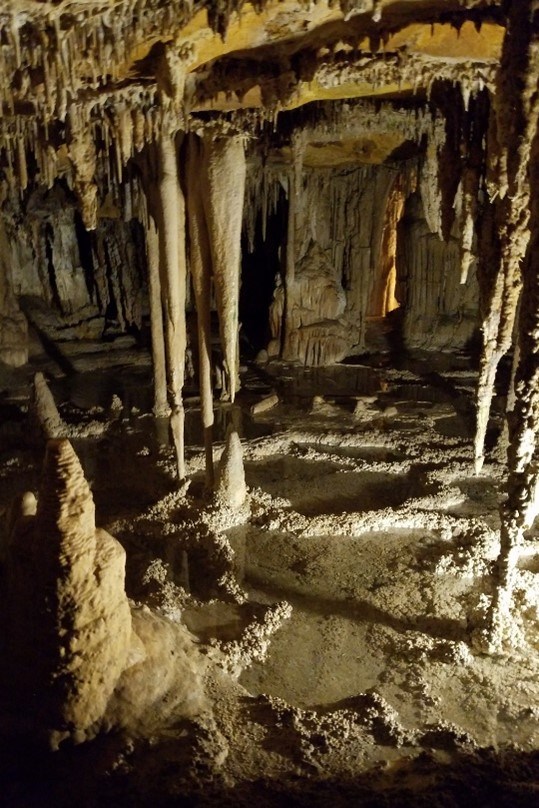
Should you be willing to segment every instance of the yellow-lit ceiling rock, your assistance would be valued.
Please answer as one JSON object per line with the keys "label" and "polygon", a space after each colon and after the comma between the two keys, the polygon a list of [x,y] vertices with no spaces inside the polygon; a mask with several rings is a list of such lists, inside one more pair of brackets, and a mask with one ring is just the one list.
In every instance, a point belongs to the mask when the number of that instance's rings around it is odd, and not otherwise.
{"label": "yellow-lit ceiling rock", "polygon": [[[460,80],[486,84],[491,80],[499,59],[504,27],[490,21],[478,28],[468,20],[458,29],[449,23],[423,24],[413,23],[386,37],[373,47],[372,38],[363,37],[354,48],[338,39],[331,48],[320,47],[314,56],[315,64],[308,79],[292,74],[290,63],[283,60],[283,45],[268,52],[268,57],[285,66],[279,75],[267,67],[272,62],[262,61],[249,54],[231,55],[227,61],[231,71],[223,70],[218,59],[211,70],[199,70],[197,75],[198,95],[194,108],[221,110],[263,106],[272,95],[271,84],[276,85],[272,96],[281,97],[280,109],[291,109],[312,101],[321,100],[396,95],[428,88],[434,79]],[[287,82],[290,88],[289,98],[282,98],[286,91]]]}

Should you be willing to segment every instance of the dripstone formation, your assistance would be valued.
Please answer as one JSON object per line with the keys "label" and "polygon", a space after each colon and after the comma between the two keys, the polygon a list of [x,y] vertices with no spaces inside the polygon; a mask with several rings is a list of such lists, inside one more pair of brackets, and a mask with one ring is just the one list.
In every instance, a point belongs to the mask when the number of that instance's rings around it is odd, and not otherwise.
{"label": "dripstone formation", "polygon": [[9,688],[15,690],[19,709],[29,722],[35,722],[36,730],[49,730],[53,743],[72,733],[81,737],[103,717],[107,703],[126,664],[131,640],[131,614],[124,588],[125,552],[119,543],[103,530],[96,530],[93,498],[69,440],[49,440],[35,516],[22,515],[16,521],[9,540],[5,602],[3,621],[6,638],[6,661],[12,675]]}

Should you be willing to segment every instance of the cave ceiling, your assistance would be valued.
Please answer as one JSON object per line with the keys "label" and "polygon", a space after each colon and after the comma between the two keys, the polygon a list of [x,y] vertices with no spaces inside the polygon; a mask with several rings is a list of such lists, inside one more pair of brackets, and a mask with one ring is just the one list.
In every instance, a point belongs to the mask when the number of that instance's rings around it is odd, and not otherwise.
{"label": "cave ceiling", "polygon": [[[0,90],[3,101],[0,138],[4,151],[3,164],[11,186],[26,187],[31,171],[47,186],[72,162],[84,163],[84,146],[67,148],[84,128],[93,128],[95,143],[119,140],[119,162],[125,163],[156,135],[150,118],[164,94],[181,101],[182,129],[194,128],[205,120],[243,115],[245,120],[275,120],[278,114],[294,111],[299,115],[314,102],[331,102],[351,99],[400,101],[421,107],[430,98],[435,84],[461,85],[465,100],[485,87],[493,88],[506,22],[499,3],[482,0],[365,0],[309,3],[286,0],[253,3],[225,2],[195,3],[153,0],[126,0],[99,2],[92,0],[6,0],[0,13]],[[403,143],[403,135],[386,128],[376,134],[343,133],[341,145],[334,132],[325,142],[307,140],[306,164],[338,165],[349,162],[383,162]],[[289,159],[289,148],[279,151],[279,159]]]}

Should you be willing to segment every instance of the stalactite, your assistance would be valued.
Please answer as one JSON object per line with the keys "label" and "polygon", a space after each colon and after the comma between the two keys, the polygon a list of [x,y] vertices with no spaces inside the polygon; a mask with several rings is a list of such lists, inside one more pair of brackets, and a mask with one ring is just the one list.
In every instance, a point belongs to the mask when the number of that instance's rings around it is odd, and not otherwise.
{"label": "stalactite", "polygon": [[194,135],[190,135],[188,141],[187,168],[187,193],[186,197],[190,244],[189,257],[197,315],[198,356],[199,378],[201,401],[201,415],[204,434],[206,478],[206,487],[211,490],[214,484],[213,445],[213,428],[214,418],[211,367],[211,251],[199,177],[200,168],[203,163],[202,141]]}
{"label": "stalactite", "polygon": [[[476,398],[476,432],[474,440],[474,463],[476,474],[481,471],[484,461],[484,446],[497,369],[500,361],[510,348],[522,281],[520,265],[528,245],[529,191],[527,167],[533,133],[532,109],[534,88],[533,60],[529,42],[523,43],[524,31],[530,24],[531,14],[527,1],[512,9],[508,27],[512,34],[506,34],[489,127],[489,145],[491,154],[487,171],[487,187],[494,210],[496,230],[499,235],[499,252],[493,273],[483,257],[483,274],[488,277],[494,275],[487,298],[482,326],[483,344]],[[487,245],[488,250],[492,256],[492,248]]]}
{"label": "stalactite", "polygon": [[21,193],[28,187],[28,174],[26,158],[25,142],[22,136],[19,136],[17,144],[18,152],[18,174]]}
{"label": "stalactite", "polygon": [[153,411],[156,416],[168,416],[170,412],[167,400],[166,363],[161,286],[159,271],[159,238],[157,229],[153,218],[148,215],[146,227],[146,242],[151,329],[152,356],[154,391],[154,402]]}
{"label": "stalactite", "polygon": [[288,213],[286,255],[286,268],[284,282],[284,301],[283,320],[282,355],[285,360],[292,358],[288,344],[289,338],[293,329],[291,322],[291,302],[295,292],[295,266],[299,256],[296,241],[296,236],[300,214],[300,207],[302,203],[302,182],[305,141],[301,134],[297,132],[292,139],[292,164],[289,171],[288,188]]}
{"label": "stalactite", "polygon": [[86,108],[80,108],[74,104],[70,107],[69,116],[70,129],[69,156],[73,166],[74,176],[74,187],[81,206],[81,215],[87,230],[94,230],[97,226],[98,207],[96,179],[96,156],[95,145],[91,135],[88,112]]}
{"label": "stalactite", "polygon": [[238,350],[238,328],[241,233],[245,187],[246,165],[243,137],[237,136],[212,138],[211,133],[204,136],[204,145],[207,191],[205,198],[205,207],[210,242],[221,337],[229,398],[233,402],[239,385]]}
{"label": "stalactite", "polygon": [[[511,607],[519,555],[525,530],[530,527],[538,511],[536,496],[539,480],[539,468],[536,448],[539,425],[539,192],[539,98],[537,92],[539,77],[539,36],[537,3],[531,0],[511,5],[500,78],[501,97],[498,101],[500,117],[505,110],[506,119],[502,123],[501,139],[507,149],[501,164],[507,166],[507,188],[511,218],[507,232],[503,233],[505,252],[503,262],[510,256],[515,262],[520,256],[524,228],[529,223],[525,208],[529,199],[531,241],[526,238],[527,250],[523,265],[524,292],[521,304],[519,334],[520,359],[515,380],[516,399],[509,430],[510,441],[508,463],[507,499],[501,506],[501,534],[500,551],[495,570],[495,588],[489,621],[482,639],[486,651],[500,652],[506,640],[511,644]],[[514,308],[503,299],[504,308],[500,330],[508,330]],[[514,292],[507,288],[507,266],[502,262],[505,284],[505,297],[514,300]],[[509,150],[517,131],[521,139],[517,149]],[[512,248],[506,244],[510,237],[516,242]],[[521,90],[516,98],[514,93],[517,87]]]}
{"label": "stalactite", "polygon": [[[460,276],[462,284],[466,284],[471,267],[476,263],[478,243],[475,226],[479,216],[479,203],[485,168],[486,127],[488,123],[488,93],[484,91],[472,99],[467,94],[464,99],[464,108],[461,127],[461,159],[462,165],[460,182],[455,201],[456,218],[459,225],[461,258]],[[463,95],[467,88],[463,87]]]}
{"label": "stalactite", "polygon": [[516,376],[518,367],[520,360],[520,350],[518,334],[519,314],[520,305],[522,301],[520,299],[515,321],[515,334],[513,338],[513,354],[512,358],[510,379],[506,402],[505,417],[502,429],[499,436],[496,449],[500,462],[504,463],[508,463],[509,457],[510,438],[509,431],[509,424],[513,419],[513,413],[516,401]]}
{"label": "stalactite", "polygon": [[166,314],[165,331],[171,411],[170,422],[177,460],[178,478],[181,482],[185,476],[184,441],[184,422],[185,418],[182,394],[185,372],[186,332],[185,312],[186,276],[185,233],[182,242],[181,236],[185,226],[185,213],[183,195],[179,185],[176,142],[174,124],[165,117],[159,145],[159,188],[161,215],[159,235],[160,260],[162,265],[166,292]]}
{"label": "stalactite", "polygon": [[287,167],[281,164],[275,165],[263,162],[259,153],[250,156],[246,180],[243,228],[247,239],[247,245],[249,252],[254,253],[257,222],[258,217],[261,216],[261,225],[264,241],[268,218],[276,212],[282,189],[287,187],[288,179]]}

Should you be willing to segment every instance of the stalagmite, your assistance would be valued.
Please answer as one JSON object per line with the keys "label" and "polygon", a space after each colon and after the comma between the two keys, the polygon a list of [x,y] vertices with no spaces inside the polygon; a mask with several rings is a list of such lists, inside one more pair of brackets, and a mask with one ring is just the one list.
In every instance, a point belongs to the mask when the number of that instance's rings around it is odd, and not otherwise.
{"label": "stalagmite", "polygon": [[250,411],[251,415],[255,416],[266,412],[276,407],[279,403],[279,397],[275,392],[270,395],[265,397],[251,406]]}
{"label": "stalagmite", "polygon": [[[527,169],[534,124],[532,110],[537,81],[533,49],[529,39],[532,28],[532,13],[528,0],[512,5],[499,71],[490,124],[489,145],[491,152],[487,174],[487,187],[493,208],[484,215],[486,234],[483,238],[483,272],[490,287],[483,323],[483,345],[476,399],[476,432],[474,442],[474,462],[476,474],[480,472],[484,461],[484,445],[497,369],[500,361],[510,348],[521,287],[521,273],[520,264],[525,254],[529,238],[528,220],[529,214],[529,184]],[[499,237],[499,250],[489,242],[492,214]],[[495,259],[494,280],[488,278],[492,270],[489,264]]]}
{"label": "stalagmite", "polygon": [[8,551],[6,631],[14,697],[25,715],[29,715],[37,731],[46,734],[53,747],[70,734],[77,741],[82,740],[104,713],[109,699],[126,664],[131,634],[131,614],[124,588],[125,552],[119,543],[105,531],[96,530],[93,498],[77,457],[67,439],[48,442],[36,515],[17,520]]}
{"label": "stalagmite", "polygon": [[148,280],[151,328],[152,356],[154,391],[154,402],[153,411],[156,416],[168,416],[170,411],[167,400],[166,361],[163,320],[163,312],[161,286],[159,271],[159,241],[157,229],[153,218],[148,216],[146,232],[146,243],[148,270]]}
{"label": "stalagmite", "polygon": [[171,122],[164,121],[159,144],[160,173],[159,186],[161,209],[161,219],[159,231],[160,258],[166,293],[166,312],[165,331],[171,411],[170,422],[177,460],[178,480],[183,480],[185,476],[184,443],[184,408],[182,394],[185,370],[186,334],[185,309],[186,285],[185,224],[185,212],[183,196],[179,184],[175,135]]}
{"label": "stalagmite", "polygon": [[[349,342],[349,330],[343,319],[346,306],[346,296],[339,280],[325,253],[319,245],[313,242],[294,270],[294,280],[286,290],[286,331],[283,352],[283,357],[291,361],[299,360],[304,364],[310,366],[321,366],[342,360],[346,354]],[[276,313],[280,308],[280,299],[275,297],[271,315],[276,318]]]}
{"label": "stalagmite", "polygon": [[220,461],[218,478],[216,490],[216,501],[234,509],[241,508],[245,501],[247,493],[243,463],[243,452],[238,432],[231,428],[228,432],[225,447]]}
{"label": "stalagmite", "polygon": [[209,134],[204,136],[204,145],[207,191],[204,201],[207,219],[221,338],[228,389],[227,393],[230,400],[234,401],[239,382],[238,374],[239,328],[238,315],[240,276],[241,234],[245,188],[246,166],[243,138],[239,136],[221,137],[215,139]]}
{"label": "stalagmite", "polygon": [[[491,652],[502,651],[505,641],[511,642],[511,608],[518,561],[525,530],[532,525],[538,511],[536,497],[539,480],[539,469],[537,455],[537,434],[539,430],[539,132],[539,97],[537,91],[539,80],[539,30],[537,26],[537,3],[532,0],[525,0],[517,6],[512,6],[507,37],[512,41],[512,49],[502,70],[502,79],[509,81],[507,71],[521,69],[522,91],[519,108],[525,122],[517,155],[511,153],[507,154],[509,182],[516,177],[516,192],[520,191],[520,205],[530,198],[530,226],[531,236],[523,266],[524,288],[520,310],[519,341],[520,358],[515,379],[516,398],[509,426],[509,437],[507,499],[501,506],[501,545],[495,573],[495,590],[485,638],[486,650]],[[513,108],[514,100],[505,95],[504,100]],[[527,222],[525,212],[520,208],[520,218]],[[508,123],[509,128],[520,123],[518,119]],[[513,235],[521,237],[521,225]]]}
{"label": "stalagmite", "polygon": [[36,427],[39,432],[46,440],[63,437],[66,433],[66,427],[58,411],[52,394],[42,373],[38,372],[34,377],[33,393],[30,405],[30,413]]}

